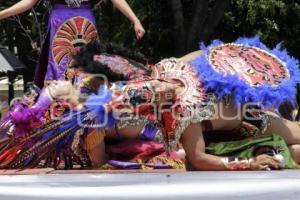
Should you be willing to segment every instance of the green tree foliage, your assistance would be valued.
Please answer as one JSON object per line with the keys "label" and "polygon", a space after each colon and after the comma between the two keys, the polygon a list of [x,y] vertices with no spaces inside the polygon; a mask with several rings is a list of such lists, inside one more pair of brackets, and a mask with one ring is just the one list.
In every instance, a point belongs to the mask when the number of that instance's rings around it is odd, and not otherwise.
{"label": "green tree foliage", "polygon": [[218,28],[217,28],[213,37],[217,37],[227,41],[231,41],[240,36],[252,36],[257,34],[261,36],[262,40],[269,46],[272,47],[281,41],[291,54],[299,59],[300,57],[300,0],[232,0],[230,7],[226,13],[225,11],[224,17]]}
{"label": "green tree foliage", "polygon": [[[221,0],[170,0],[166,1],[156,0],[128,0],[128,2],[141,20],[147,31],[146,36],[140,41],[136,40],[134,34],[131,23],[107,1],[95,9],[96,18],[101,40],[107,43],[112,42],[118,45],[133,49],[141,52],[149,58],[149,62],[155,62],[165,57],[178,56],[198,48],[198,42],[202,41],[207,42],[216,38],[230,42],[241,36],[252,36],[259,34],[265,43],[271,47],[282,41],[284,45],[292,55],[300,59],[300,5],[299,0],[233,0],[229,1]],[[38,5],[35,10],[22,15],[18,18],[0,21],[0,44],[12,48],[16,45],[21,58],[28,65],[34,66],[42,41],[45,32],[49,8]],[[18,1],[17,0],[5,1],[1,1],[0,10]]]}
{"label": "green tree foliage", "polygon": [[[0,20],[0,45],[3,46],[8,47],[11,51],[16,53],[20,60],[27,66],[27,70],[24,73],[24,78],[25,82],[32,81],[35,68],[40,50],[41,44],[43,43],[47,25],[46,25],[49,12],[49,8],[47,8],[42,5],[43,1],[40,1],[35,8],[27,12],[17,16],[4,20]],[[0,7],[1,10],[10,6],[19,1],[17,0],[10,1],[5,1],[1,2]]]}
{"label": "green tree foliage", "polygon": [[171,14],[168,1],[150,0],[128,0],[128,2],[138,16],[145,28],[147,32],[144,38],[140,41],[136,40],[135,37],[132,24],[119,12],[109,3],[103,4],[95,10],[97,17],[99,31],[101,40],[108,42],[112,42],[117,44],[123,46],[143,52],[153,63],[161,58],[163,58],[172,55],[173,51],[172,38],[169,36],[172,35],[172,14]]}
{"label": "green tree foliage", "polygon": [[[151,1],[143,0],[128,0],[147,29],[147,36],[141,41],[136,41],[130,23],[119,12],[112,8],[111,4],[102,5],[100,20],[102,24],[99,28],[103,39],[107,41],[112,41],[121,45],[142,51],[151,60],[156,61],[161,58],[180,55],[197,49],[200,41],[208,42],[213,39],[217,38],[229,42],[233,41],[237,38],[243,36],[251,37],[255,35],[260,35],[262,40],[270,47],[274,47],[277,43],[282,42],[284,47],[294,56],[299,59],[300,55],[300,2],[293,0],[230,0],[228,6],[224,0],[175,0],[163,1],[155,0]],[[182,5],[172,10],[172,1]],[[174,17],[174,12],[180,12],[181,18]],[[184,33],[179,30],[184,27]],[[184,50],[177,50],[182,47]]]}

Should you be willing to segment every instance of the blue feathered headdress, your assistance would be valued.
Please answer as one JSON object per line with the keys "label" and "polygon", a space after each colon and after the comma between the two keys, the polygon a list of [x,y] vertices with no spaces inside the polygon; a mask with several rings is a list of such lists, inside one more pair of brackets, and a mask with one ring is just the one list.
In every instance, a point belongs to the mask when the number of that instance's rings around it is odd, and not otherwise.
{"label": "blue feathered headdress", "polygon": [[298,63],[296,59],[288,55],[287,51],[282,49],[280,43],[272,50],[265,46],[260,40],[258,36],[252,38],[241,38],[234,42],[235,44],[247,47],[253,47],[258,48],[270,54],[280,60],[285,66],[289,72],[290,78],[282,80],[276,87],[273,87],[269,84],[263,84],[255,87],[244,80],[237,74],[226,74],[215,70],[211,64],[208,57],[211,50],[223,44],[220,40],[215,40],[208,46],[201,44],[202,55],[193,61],[193,63],[199,73],[200,78],[204,86],[207,91],[213,91],[219,99],[226,97],[232,97],[236,105],[242,104],[248,102],[258,102],[266,108],[272,107],[277,108],[281,103],[288,102],[295,105],[295,98],[297,90],[297,85],[300,81],[300,73]]}

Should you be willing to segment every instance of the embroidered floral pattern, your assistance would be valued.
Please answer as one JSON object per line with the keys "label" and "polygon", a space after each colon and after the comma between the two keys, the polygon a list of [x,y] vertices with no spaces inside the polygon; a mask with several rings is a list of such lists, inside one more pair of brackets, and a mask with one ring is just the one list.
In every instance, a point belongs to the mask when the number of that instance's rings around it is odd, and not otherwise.
{"label": "embroidered floral pattern", "polygon": [[94,61],[105,64],[106,65],[114,72],[120,74],[122,74],[130,79],[134,79],[139,78],[146,73],[145,72],[144,70],[135,68],[128,60],[116,55],[95,55],[94,57]]}

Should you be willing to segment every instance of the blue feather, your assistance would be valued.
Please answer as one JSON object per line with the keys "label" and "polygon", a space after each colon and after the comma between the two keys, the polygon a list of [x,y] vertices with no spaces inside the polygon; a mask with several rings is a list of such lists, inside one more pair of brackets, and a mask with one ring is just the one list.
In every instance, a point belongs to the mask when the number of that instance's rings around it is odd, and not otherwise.
{"label": "blue feather", "polygon": [[212,41],[211,45],[205,46],[202,42],[200,45],[203,54],[192,62],[199,74],[199,78],[203,83],[206,90],[213,90],[219,100],[228,96],[232,96],[236,105],[242,104],[248,102],[260,102],[266,109],[271,107],[278,108],[283,102],[288,102],[295,106],[295,98],[297,90],[296,87],[300,80],[299,64],[297,60],[289,55],[287,51],[282,49],[281,44],[279,44],[272,50],[267,47],[260,40],[258,36],[251,38],[239,38],[235,43],[244,45],[257,47],[270,53],[276,56],[286,64],[286,66],[290,73],[290,79],[282,81],[280,85],[275,88],[269,85],[264,85],[257,87],[253,87],[241,79],[236,75],[225,75],[214,70],[208,61],[207,56],[209,51],[213,48],[223,43],[219,40]]}
{"label": "blue feather", "polygon": [[101,86],[99,89],[98,94],[96,95],[91,95],[86,102],[85,105],[91,112],[95,117],[96,115],[97,122],[100,127],[111,127],[114,125],[115,121],[111,112],[107,112],[105,106],[105,104],[111,101],[112,99],[111,93],[105,86]]}

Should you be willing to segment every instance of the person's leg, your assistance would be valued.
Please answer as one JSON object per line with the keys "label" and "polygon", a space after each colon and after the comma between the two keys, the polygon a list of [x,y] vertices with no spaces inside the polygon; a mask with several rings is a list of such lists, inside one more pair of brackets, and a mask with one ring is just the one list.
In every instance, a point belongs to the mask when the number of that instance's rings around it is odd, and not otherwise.
{"label": "person's leg", "polygon": [[[242,113],[239,109],[235,108],[231,105],[227,106],[222,106],[222,104],[218,105],[218,111],[216,115],[215,119],[211,120],[214,132],[215,131],[219,130],[221,131],[232,130],[240,126],[242,119]],[[273,134],[275,133],[280,135],[284,138],[286,143],[289,145],[295,145],[299,144],[300,146],[300,127],[297,122],[294,122],[280,118],[275,118],[277,119],[272,119],[270,126],[267,129],[265,133],[268,134]]]}
{"label": "person's leg", "polygon": [[184,56],[180,58],[179,58],[182,62],[186,62],[187,63],[192,61],[196,59],[196,58],[201,56],[202,52],[203,51],[198,50],[200,51],[195,51],[185,55],[186,56]]}
{"label": "person's leg", "polygon": [[283,137],[285,141],[289,147],[292,158],[298,163],[300,163],[300,127],[297,122],[294,122],[280,118],[276,119],[272,119],[271,124],[268,128],[267,127],[266,134],[277,134]]}
{"label": "person's leg", "polygon": [[287,120],[280,118],[276,119],[274,119],[271,121],[271,125],[267,128],[266,133],[267,134],[273,134],[275,133],[283,137],[285,141],[288,145],[300,145],[300,127],[298,124],[298,123]]}
{"label": "person's leg", "polygon": [[295,162],[300,163],[300,145],[290,145],[289,148],[291,154]]}
{"label": "person's leg", "polygon": [[[287,120],[281,118],[277,118],[272,120],[270,125],[266,130],[265,134],[277,134],[283,137],[285,141],[289,147],[293,158],[297,163],[300,163],[300,127],[298,123]],[[241,125],[241,120],[242,112],[241,112],[232,106],[226,106],[228,107],[222,106],[218,106],[218,112],[215,119],[211,120],[214,131],[220,130],[221,131],[232,130],[236,128]]]}
{"label": "person's leg", "polygon": [[104,142],[105,132],[103,131],[99,131],[95,130],[88,134],[88,135],[85,141],[85,147],[92,163],[92,167],[96,167],[94,168],[100,167],[106,163],[106,159],[105,146]]}

